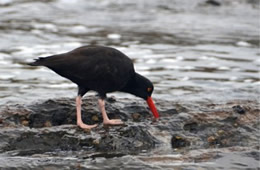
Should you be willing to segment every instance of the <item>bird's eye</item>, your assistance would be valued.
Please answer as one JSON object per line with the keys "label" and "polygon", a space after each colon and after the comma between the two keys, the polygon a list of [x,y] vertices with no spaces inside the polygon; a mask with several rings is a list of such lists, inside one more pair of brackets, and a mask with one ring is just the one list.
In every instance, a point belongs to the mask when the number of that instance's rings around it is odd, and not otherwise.
{"label": "bird's eye", "polygon": [[147,88],[147,91],[150,92],[152,91],[152,88]]}

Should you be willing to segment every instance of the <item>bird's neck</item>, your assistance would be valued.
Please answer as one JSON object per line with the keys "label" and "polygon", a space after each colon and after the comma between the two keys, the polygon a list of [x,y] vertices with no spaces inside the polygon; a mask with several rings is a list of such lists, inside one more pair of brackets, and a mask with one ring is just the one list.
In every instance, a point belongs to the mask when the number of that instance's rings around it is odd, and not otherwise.
{"label": "bird's neck", "polygon": [[120,91],[132,94],[136,96],[141,98],[146,99],[146,97],[142,92],[142,88],[141,88],[145,83],[146,80],[150,81],[141,75],[137,73],[135,73],[135,74],[128,82],[122,90],[120,90]]}

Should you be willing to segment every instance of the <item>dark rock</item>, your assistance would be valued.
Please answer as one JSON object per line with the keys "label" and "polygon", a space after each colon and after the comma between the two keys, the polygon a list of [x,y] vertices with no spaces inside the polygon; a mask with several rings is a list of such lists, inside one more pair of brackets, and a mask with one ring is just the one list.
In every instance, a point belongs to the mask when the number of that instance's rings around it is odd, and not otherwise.
{"label": "dark rock", "polygon": [[171,115],[178,114],[178,111],[175,109],[168,109],[165,111],[160,112],[164,114]]}
{"label": "dark rock", "polygon": [[240,142],[246,141],[248,139],[243,138],[242,139],[240,134],[239,136],[239,132],[234,133],[234,131],[227,127],[228,128],[223,127],[224,130],[221,129],[216,131],[214,134],[210,135],[207,137],[207,141],[209,145],[207,146],[215,146],[215,145],[220,148],[233,146],[234,145],[239,143]]}
{"label": "dark rock", "polygon": [[209,136],[207,139],[207,141],[211,144],[215,143],[214,144],[217,142],[216,141],[216,137],[214,136]]}
{"label": "dark rock", "polygon": [[99,117],[97,115],[93,115],[92,118],[93,121],[98,122],[99,122]]}
{"label": "dark rock", "polygon": [[219,1],[213,0],[208,0],[204,3],[214,6],[221,6],[221,3]]}
{"label": "dark rock", "polygon": [[260,0],[247,0],[247,3],[255,5],[258,5],[258,8],[260,3],[259,1]]}
{"label": "dark rock", "polygon": [[[56,126],[64,124],[74,124],[76,123],[75,116],[75,106],[73,106],[74,100],[60,100],[62,99],[55,101],[51,100],[47,100],[46,102],[36,104],[32,106],[29,106],[31,112],[29,116],[29,126],[37,128],[46,127],[46,122],[48,121],[52,126]],[[83,116],[83,120],[86,119],[84,115]]]}
{"label": "dark rock", "polygon": [[93,139],[89,137],[85,138],[82,139],[78,137],[66,132],[67,131],[49,131],[45,132],[43,131],[39,133],[31,132],[31,131],[27,133],[24,133],[16,140],[11,143],[9,149],[12,150],[17,150],[21,151],[17,154],[20,155],[20,156],[33,153],[42,153],[54,151],[58,150],[62,151],[75,150],[81,150],[82,148],[86,149],[91,146],[92,146],[92,143]]}
{"label": "dark rock", "polygon": [[260,161],[260,152],[258,151],[252,151],[248,153],[246,153],[247,156],[252,157],[256,160],[259,161]]}
{"label": "dark rock", "polygon": [[239,114],[245,114],[246,113],[245,109],[244,109],[239,105],[234,106],[232,107],[234,112],[238,113]]}
{"label": "dark rock", "polygon": [[[153,148],[155,145],[160,143],[160,141],[151,135],[146,127],[134,125],[121,127],[110,127],[107,132],[103,133],[104,128],[99,127],[87,133],[76,126],[71,126],[71,125],[76,125],[76,119],[74,99],[60,99],[56,100],[50,100],[40,103],[33,104],[29,106],[19,106],[19,109],[11,110],[13,109],[4,110],[5,120],[9,120],[7,126],[14,125],[18,125],[28,126],[33,129],[20,130],[23,132],[18,134],[10,132],[17,137],[13,138],[8,138],[0,134],[0,138],[2,137],[6,139],[6,143],[4,143],[2,148],[5,152],[9,151],[16,150],[18,155],[23,155],[35,153],[41,153],[52,152],[56,150],[64,151],[71,150],[79,150],[112,151],[136,152],[144,149],[147,150]],[[117,108],[113,106],[108,102],[106,106],[109,118],[120,118],[124,120],[132,119],[131,118],[133,114],[131,111],[138,111],[138,118],[145,120],[145,118],[152,117],[148,110],[143,106],[132,105],[130,110]],[[83,121],[89,124],[102,123],[102,118],[96,103],[96,100],[88,98],[89,99],[83,101],[82,112]],[[91,133],[96,134],[94,139],[91,134]],[[0,143],[0,150],[1,148],[1,141]]]}
{"label": "dark rock", "polygon": [[199,129],[198,124],[199,123],[193,122],[189,123],[188,123],[183,126],[183,129],[192,133],[197,133],[198,129]]}
{"label": "dark rock", "polygon": [[[136,100],[122,99],[113,103],[107,102],[106,106],[109,118],[122,118],[125,122],[125,126],[116,126],[106,127],[102,126],[102,117],[98,108],[96,97],[89,97],[83,100],[82,111],[82,116],[85,123],[92,124],[97,123],[101,125],[90,131],[86,132],[76,126],[75,99],[63,98],[65,99],[49,100],[29,105],[8,105],[0,109],[0,118],[2,122],[0,130],[0,154],[8,155],[11,159],[15,156],[26,157],[32,157],[39,155],[44,155],[48,157],[67,157],[67,155],[81,159],[92,159],[118,157],[130,154],[138,154],[159,147],[164,147],[171,142],[172,148],[184,148],[195,149],[235,147],[254,147],[258,142],[260,136],[258,132],[259,126],[259,109],[256,101],[234,101],[224,104],[217,104],[198,102],[176,104],[175,102],[160,100],[156,99],[156,104],[161,118],[157,121],[152,121],[152,115],[148,109],[146,103],[142,100]],[[241,108],[241,102],[246,113],[241,115],[235,114],[233,106],[240,106],[234,108]],[[202,155],[196,160],[213,158],[208,155]],[[55,168],[60,168],[57,164],[54,162]],[[70,166],[72,169],[77,166],[74,164]],[[67,165],[67,160],[61,163]],[[4,166],[0,165],[0,169]]]}
{"label": "dark rock", "polygon": [[22,120],[21,123],[22,125],[27,126],[29,125],[29,121],[27,120]]}
{"label": "dark rock", "polygon": [[44,127],[51,127],[52,125],[53,124],[49,121],[47,121],[44,123]]}
{"label": "dark rock", "polygon": [[171,139],[171,142],[172,148],[179,148],[183,147],[190,146],[190,141],[185,138],[185,137],[178,135],[173,135]]}
{"label": "dark rock", "polygon": [[161,142],[154,137],[147,131],[145,127],[139,126],[127,126],[129,127],[125,127],[116,129],[117,131],[118,132],[114,132],[103,135],[102,136],[98,145],[97,148],[98,151],[124,151],[125,153],[130,152],[140,152],[140,151],[145,149],[147,150],[153,148],[155,145],[160,143]]}
{"label": "dark rock", "polygon": [[110,103],[115,103],[116,102],[116,98],[114,97],[109,97],[105,100]]}
{"label": "dark rock", "polygon": [[132,115],[133,121],[139,121],[141,117],[142,116],[138,113],[133,113]]}

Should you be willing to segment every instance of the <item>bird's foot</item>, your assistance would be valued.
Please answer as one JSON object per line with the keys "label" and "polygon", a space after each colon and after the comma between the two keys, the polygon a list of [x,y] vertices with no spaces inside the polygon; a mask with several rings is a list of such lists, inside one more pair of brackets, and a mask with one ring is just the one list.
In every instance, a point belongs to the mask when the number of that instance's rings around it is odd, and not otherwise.
{"label": "bird's foot", "polygon": [[92,130],[91,129],[96,127],[97,125],[98,124],[90,125],[85,124],[82,122],[78,122],[77,124],[80,128],[88,130]]}
{"label": "bird's foot", "polygon": [[110,120],[109,118],[108,120],[104,120],[103,123],[105,126],[114,125],[122,125],[125,124],[121,121],[123,120],[117,119],[112,119]]}

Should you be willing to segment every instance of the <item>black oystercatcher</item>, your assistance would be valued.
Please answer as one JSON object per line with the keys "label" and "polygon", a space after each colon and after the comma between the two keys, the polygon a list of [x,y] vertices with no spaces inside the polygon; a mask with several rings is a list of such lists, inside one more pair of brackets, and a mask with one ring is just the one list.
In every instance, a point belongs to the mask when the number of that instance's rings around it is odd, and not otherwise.
{"label": "black oystercatcher", "polygon": [[67,53],[59,54],[47,57],[40,57],[34,62],[28,64],[32,66],[45,66],[62,76],[70,80],[78,85],[78,95],[76,99],[77,119],[77,125],[85,129],[90,129],[98,125],[87,125],[82,122],[81,113],[81,99],[84,94],[90,90],[93,90],[97,92],[100,98],[98,100],[99,106],[102,113],[104,125],[119,125],[124,123],[119,119],[109,119],[105,110],[105,104],[104,100],[107,93],[117,91],[126,92],[134,95],[146,100],[155,118],[159,118],[159,115],[151,97],[153,90],[153,84],[146,78],[135,72],[131,59],[121,52],[113,48],[100,46],[83,46]]}

